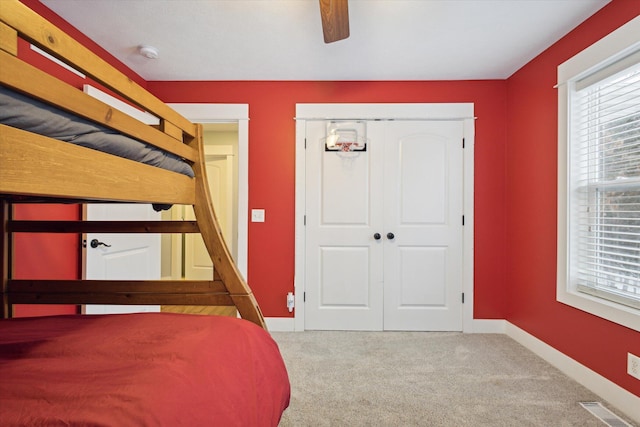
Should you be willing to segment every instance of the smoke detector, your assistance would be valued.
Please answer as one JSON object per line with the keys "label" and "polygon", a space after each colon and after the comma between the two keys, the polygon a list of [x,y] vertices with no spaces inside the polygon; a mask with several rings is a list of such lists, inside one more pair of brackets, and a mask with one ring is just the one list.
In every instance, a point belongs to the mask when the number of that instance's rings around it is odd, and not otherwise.
{"label": "smoke detector", "polygon": [[138,49],[139,54],[149,59],[157,59],[159,55],[159,53],[158,49],[152,46],[145,45],[141,45]]}

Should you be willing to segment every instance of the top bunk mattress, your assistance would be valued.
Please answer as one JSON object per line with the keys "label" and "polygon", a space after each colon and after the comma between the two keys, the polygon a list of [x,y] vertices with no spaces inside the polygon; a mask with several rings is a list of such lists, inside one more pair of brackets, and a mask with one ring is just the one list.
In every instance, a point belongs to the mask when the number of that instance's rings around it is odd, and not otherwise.
{"label": "top bunk mattress", "polygon": [[181,158],[151,145],[126,136],[106,127],[76,116],[72,114],[2,86],[0,86],[0,123],[27,131],[103,152],[182,174],[194,178],[194,172],[190,165]]}

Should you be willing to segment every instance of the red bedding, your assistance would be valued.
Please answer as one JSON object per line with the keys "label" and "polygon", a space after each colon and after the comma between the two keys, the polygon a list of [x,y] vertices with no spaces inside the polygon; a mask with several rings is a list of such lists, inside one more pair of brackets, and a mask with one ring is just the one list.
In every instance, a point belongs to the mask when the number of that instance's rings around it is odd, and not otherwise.
{"label": "red bedding", "polygon": [[289,403],[290,386],[285,366],[277,346],[268,333],[250,322],[235,318],[162,313],[144,313],[89,316],[61,316],[0,320],[0,425],[6,425],[203,426],[276,426]]}

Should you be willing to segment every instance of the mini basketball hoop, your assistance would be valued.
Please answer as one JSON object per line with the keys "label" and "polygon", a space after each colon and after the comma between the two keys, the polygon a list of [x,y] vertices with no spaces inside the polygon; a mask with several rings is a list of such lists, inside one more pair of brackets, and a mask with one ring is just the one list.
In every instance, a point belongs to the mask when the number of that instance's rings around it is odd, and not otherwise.
{"label": "mini basketball hoop", "polygon": [[351,164],[363,152],[367,152],[366,123],[363,121],[332,121],[327,123],[326,132],[324,140],[324,152],[333,152],[339,157]]}
{"label": "mini basketball hoop", "polygon": [[337,151],[345,152],[354,151],[356,144],[355,142],[337,142],[336,145],[338,149]]}
{"label": "mini basketball hoop", "polygon": [[346,152],[367,151],[367,146],[366,141],[357,139],[355,140],[348,140],[342,141],[340,140],[328,142],[325,143],[325,151]]}

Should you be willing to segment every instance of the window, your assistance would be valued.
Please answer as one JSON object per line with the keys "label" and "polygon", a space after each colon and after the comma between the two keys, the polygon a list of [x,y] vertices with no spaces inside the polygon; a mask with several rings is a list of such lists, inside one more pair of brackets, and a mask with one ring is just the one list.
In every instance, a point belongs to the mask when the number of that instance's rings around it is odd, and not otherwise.
{"label": "window", "polygon": [[558,70],[559,112],[558,260],[558,300],[573,306],[640,331],[640,36],[640,20],[637,18],[561,65]]}
{"label": "window", "polygon": [[579,291],[585,292],[640,309],[640,62],[629,67],[609,77],[584,84],[579,80],[570,92],[571,117],[570,148],[571,165],[570,194],[570,273]]}

